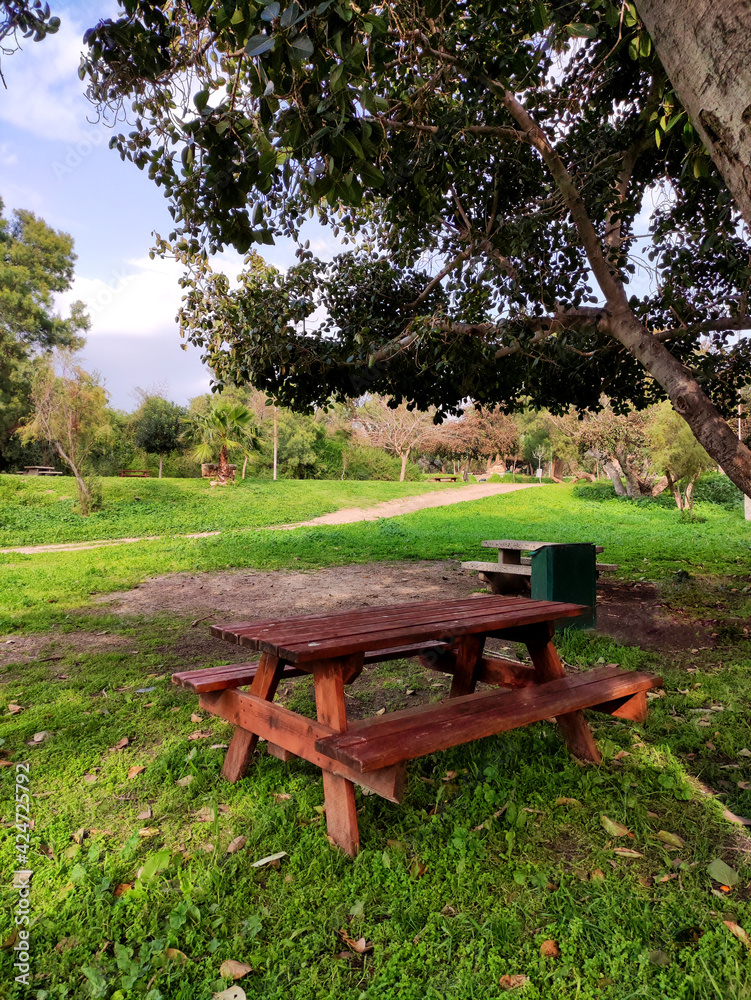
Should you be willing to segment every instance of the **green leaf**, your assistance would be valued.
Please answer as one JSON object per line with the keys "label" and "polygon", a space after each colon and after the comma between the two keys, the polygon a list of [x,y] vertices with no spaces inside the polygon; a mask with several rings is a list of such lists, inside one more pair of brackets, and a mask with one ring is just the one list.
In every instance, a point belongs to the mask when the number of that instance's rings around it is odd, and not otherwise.
{"label": "green leaf", "polygon": [[614,821],[604,814],[601,814],[601,822],[607,833],[614,837],[620,837],[629,835],[629,830],[624,826]]}
{"label": "green leaf", "polygon": [[148,859],[142,869],[140,876],[141,881],[148,881],[156,874],[168,866],[170,859],[170,852],[167,848],[159,851]]}
{"label": "green leaf", "polygon": [[303,61],[311,58],[314,52],[314,45],[310,38],[305,35],[297,35],[290,44],[290,53],[293,58],[299,61]]}
{"label": "green leaf", "polygon": [[738,882],[739,876],[736,871],[719,858],[716,858],[708,865],[707,870],[711,878],[721,884],[732,886]]}
{"label": "green leaf", "polygon": [[300,13],[300,6],[293,0],[289,7],[287,7],[280,17],[280,26],[283,28],[287,28],[293,25],[298,20]]}
{"label": "green leaf", "polygon": [[566,25],[565,28],[570,37],[577,37],[589,39],[595,39],[598,35],[598,31],[596,26],[587,24],[582,22],[574,22]]}
{"label": "green leaf", "polygon": [[196,94],[194,97],[194,104],[199,111],[203,111],[208,102],[209,96],[209,89],[204,89]]}
{"label": "green leaf", "polygon": [[262,20],[270,22],[277,18],[280,13],[280,5],[277,0],[273,0],[263,11],[260,16]]}
{"label": "green leaf", "polygon": [[274,49],[276,38],[272,36],[260,34],[252,37],[246,44],[246,54],[251,57],[259,56]]}

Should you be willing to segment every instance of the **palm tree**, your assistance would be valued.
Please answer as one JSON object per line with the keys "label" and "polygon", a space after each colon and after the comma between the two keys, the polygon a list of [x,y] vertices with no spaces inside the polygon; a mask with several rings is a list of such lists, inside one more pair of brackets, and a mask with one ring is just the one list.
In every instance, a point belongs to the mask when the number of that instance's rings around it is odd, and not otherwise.
{"label": "palm tree", "polygon": [[187,435],[196,442],[192,456],[199,462],[209,462],[214,458],[219,448],[219,458],[217,479],[221,483],[227,483],[232,477],[228,459],[228,449],[239,449],[246,455],[259,448],[259,440],[255,432],[257,430],[253,413],[243,404],[219,401],[207,414],[190,414],[186,420],[188,427]]}

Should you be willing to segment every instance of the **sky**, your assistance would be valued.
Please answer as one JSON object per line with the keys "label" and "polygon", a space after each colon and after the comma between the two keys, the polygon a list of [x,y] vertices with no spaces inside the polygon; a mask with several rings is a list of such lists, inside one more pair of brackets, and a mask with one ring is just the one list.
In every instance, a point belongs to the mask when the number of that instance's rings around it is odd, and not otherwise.
{"label": "sky", "polygon": [[[116,14],[117,5],[110,0],[51,3],[62,22],[60,31],[38,43],[24,41],[22,50],[1,60],[7,89],[0,88],[0,192],[7,214],[13,209],[30,209],[54,228],[71,234],[78,257],[73,288],[59,299],[63,313],[76,298],[85,301],[92,323],[81,358],[85,367],[101,373],[113,407],[131,412],[139,404],[133,389],[158,389],[180,405],[210,389],[210,373],[201,363],[198,349],[183,351],[175,317],[180,303],[179,268],[173,261],[148,258],[156,233],[167,236],[171,226],[167,200],[148,176],[107,146],[113,130],[96,120],[96,111],[85,98],[85,83],[77,78],[84,31],[102,18]],[[294,248],[289,243],[264,248],[264,257],[282,269],[294,263]],[[310,243],[320,256],[329,257],[337,249],[321,228]],[[239,273],[242,258],[229,252],[221,265],[229,276]]]}

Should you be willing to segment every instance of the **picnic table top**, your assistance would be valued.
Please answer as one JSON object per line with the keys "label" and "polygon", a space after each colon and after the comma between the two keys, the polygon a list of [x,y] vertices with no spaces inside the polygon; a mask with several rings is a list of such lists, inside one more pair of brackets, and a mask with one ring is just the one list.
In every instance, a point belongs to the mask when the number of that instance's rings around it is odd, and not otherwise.
{"label": "picnic table top", "polygon": [[[547,546],[569,544],[567,543],[543,541],[529,541],[504,539],[505,540],[483,540],[480,544],[484,547],[495,548],[509,550],[532,551]],[[605,550],[602,545],[595,545],[595,551],[599,553]]]}
{"label": "picnic table top", "polygon": [[210,630],[213,636],[253,649],[268,652],[290,663],[303,664],[363,652],[371,652],[401,644],[433,639],[448,639],[475,634],[482,634],[581,615],[589,609],[581,605],[493,595],[482,597],[391,605],[330,614],[307,615],[291,618],[213,625]]}

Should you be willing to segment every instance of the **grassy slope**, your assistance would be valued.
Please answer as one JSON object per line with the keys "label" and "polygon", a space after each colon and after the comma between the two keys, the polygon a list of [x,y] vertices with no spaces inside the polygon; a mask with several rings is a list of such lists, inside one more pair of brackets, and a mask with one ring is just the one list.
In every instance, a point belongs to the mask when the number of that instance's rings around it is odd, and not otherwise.
{"label": "grassy slope", "polygon": [[699,508],[705,523],[681,523],[676,511],[655,507],[637,507],[620,502],[588,503],[571,496],[571,488],[554,486],[520,491],[512,494],[372,522],[271,532],[229,533],[214,538],[161,540],[82,552],[29,555],[0,555],[0,632],[36,622],[38,627],[61,617],[60,612],[86,603],[90,594],[130,588],[147,577],[169,572],[251,567],[262,569],[299,568],[390,559],[475,559],[484,555],[478,542],[487,538],[521,538],[556,541],[596,541],[605,545],[604,560],[620,564],[621,577],[659,579],[683,568],[693,574],[739,575],[743,587],[750,572],[749,527],[741,515],[708,505]]}
{"label": "grassy slope", "polygon": [[453,488],[453,484],[295,480],[239,480],[235,486],[211,490],[206,480],[172,479],[134,479],[108,478],[102,480],[104,508],[83,519],[76,511],[75,484],[71,478],[24,477],[0,475],[0,546],[22,545],[169,534],[264,526],[305,520],[346,507],[372,504],[399,497],[419,495],[438,489]]}
{"label": "grassy slope", "polygon": [[[724,793],[723,804],[743,815],[751,813],[751,756],[751,644],[745,639],[690,660],[691,675],[660,657],[579,633],[560,639],[567,661],[584,667],[602,661],[660,670],[666,677],[666,697],[654,701],[644,728],[601,717],[596,724],[605,760],[601,768],[579,767],[563,750],[551,725],[543,724],[414,762],[402,806],[357,794],[364,849],[356,861],[340,857],[323,837],[321,775],[310,765],[260,756],[250,776],[234,787],[218,780],[228,728],[216,720],[191,721],[196,699],[169,684],[185,622],[128,621],[104,615],[62,617],[57,608],[83,603],[89,590],[125,586],[155,572],[243,565],[300,567],[367,559],[470,556],[484,536],[599,540],[627,576],[665,576],[678,567],[706,575],[690,600],[714,608],[731,583],[741,590],[749,573],[748,526],[736,516],[711,511],[705,524],[681,525],[673,512],[575,501],[567,490],[550,489],[348,527],[156,543],[59,556],[6,557],[0,580],[5,605],[38,626],[54,615],[70,629],[107,630],[114,644],[106,653],[54,650],[62,659],[6,669],[0,703],[18,702],[26,711],[1,717],[4,748],[14,760],[30,760],[36,824],[31,840],[34,965],[42,976],[30,991],[11,985],[11,956],[0,952],[0,971],[7,997],[209,1000],[212,990],[230,985],[218,975],[223,959],[246,961],[255,969],[240,982],[250,1000],[499,1000],[501,975],[527,975],[519,1000],[748,999],[751,995],[749,951],[730,934],[723,919],[750,929],[748,838],[724,820],[719,799],[701,793],[699,780]],[[399,662],[381,665],[381,690],[429,687],[436,679]],[[741,877],[731,894],[722,892],[706,870],[716,856],[738,869]],[[374,943],[372,955],[348,957],[340,932]],[[615,840],[603,830],[602,815],[625,825],[635,836]],[[282,849],[288,852],[279,869],[250,867],[252,861]],[[12,817],[10,767],[3,774],[1,815]],[[4,890],[0,937],[10,931],[12,893]],[[673,851],[656,835],[662,829],[682,836],[685,846]],[[16,868],[9,837],[0,846],[3,871]],[[309,693],[300,680],[291,707],[310,708]],[[39,614],[28,603],[46,594],[60,602]],[[239,833],[249,839],[244,851],[229,856],[226,846]],[[556,939],[561,958],[542,959],[540,945]],[[24,745],[41,729],[53,734],[37,748]],[[643,857],[620,858],[613,849],[626,844]],[[216,821],[202,823],[198,809],[216,809]],[[147,861],[157,870],[150,879],[136,874]],[[80,847],[72,839],[80,826],[90,832]],[[186,953],[188,963],[167,955],[167,947]],[[131,740],[125,751],[110,750],[125,735]],[[131,765],[146,767],[129,780]],[[212,735],[190,740],[199,729]]]}

